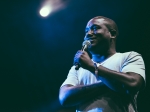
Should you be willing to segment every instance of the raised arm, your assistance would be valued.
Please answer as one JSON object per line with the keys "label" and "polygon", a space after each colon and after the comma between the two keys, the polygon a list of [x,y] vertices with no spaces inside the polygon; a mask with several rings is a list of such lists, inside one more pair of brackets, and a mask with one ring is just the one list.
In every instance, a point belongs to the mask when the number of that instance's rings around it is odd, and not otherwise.
{"label": "raised arm", "polygon": [[[113,70],[111,70],[102,66],[99,66],[98,69],[98,76],[101,77],[102,82],[106,85],[111,89],[117,92],[119,92],[127,94],[133,94],[140,90],[144,85],[144,80],[142,76],[139,74],[143,73],[145,76],[144,72],[145,70],[143,61],[140,55],[136,53],[133,53],[133,56],[132,54],[128,57],[127,61],[128,62],[123,65],[125,67],[122,67],[122,71],[118,72]],[[92,72],[93,73],[95,73],[95,67],[93,63],[89,57],[87,53],[88,52],[82,52],[81,50],[79,61],[78,61],[84,69],[86,69]],[[135,58],[136,54],[138,56]],[[144,66],[141,66],[142,65]],[[136,73],[137,72],[139,73]]]}

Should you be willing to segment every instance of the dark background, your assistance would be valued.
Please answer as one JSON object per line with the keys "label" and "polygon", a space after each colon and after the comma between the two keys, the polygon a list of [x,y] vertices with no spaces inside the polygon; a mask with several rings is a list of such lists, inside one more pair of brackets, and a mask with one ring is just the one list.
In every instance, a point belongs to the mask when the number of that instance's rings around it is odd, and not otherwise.
{"label": "dark background", "polygon": [[99,15],[109,17],[116,21],[119,28],[120,34],[117,41],[117,51],[120,52],[135,51],[140,53],[143,57],[146,68],[146,78],[147,84],[145,90],[140,93],[138,99],[138,106],[139,112],[146,112],[150,111],[149,106],[149,88],[150,59],[149,61],[150,53],[150,16],[149,3],[145,0],[61,0],[65,7],[52,12],[48,17],[44,18],[39,15],[39,10],[44,0],[4,0],[0,2],[0,71],[0,111],[5,112],[30,112],[34,111],[43,112],[73,112],[74,108],[66,109],[60,106],[58,99],[59,88],[65,79],[71,66],[72,66],[74,54],[81,48],[84,36],[84,31],[87,21],[92,18]]}

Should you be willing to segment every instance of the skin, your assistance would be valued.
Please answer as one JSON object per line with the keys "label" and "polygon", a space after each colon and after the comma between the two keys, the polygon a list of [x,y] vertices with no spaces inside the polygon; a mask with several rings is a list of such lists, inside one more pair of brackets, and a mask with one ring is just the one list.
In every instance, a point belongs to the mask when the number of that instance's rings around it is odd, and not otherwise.
{"label": "skin", "polygon": [[[138,74],[131,72],[126,73],[118,72],[108,69],[102,66],[98,66],[98,75],[102,77],[102,82],[96,83],[89,85],[80,85],[76,86],[70,85],[66,85],[60,88],[59,98],[60,102],[63,106],[73,106],[81,103],[84,101],[89,100],[95,96],[100,94],[102,93],[102,89],[104,93],[108,88],[114,91],[119,92],[125,94],[134,94],[142,88],[144,81],[142,77]],[[102,19],[98,19],[92,18],[87,24],[85,32],[85,36],[84,40],[89,40],[91,41],[91,45],[89,49],[90,52],[94,61],[99,63],[105,60],[116,53],[115,45],[116,41],[115,42],[116,37],[116,33],[114,29],[113,28],[113,33],[107,28],[105,24],[108,22],[105,19],[101,18]],[[86,51],[78,51],[75,56],[74,58],[75,62],[76,62],[80,63],[81,67],[88,70],[93,73],[95,72],[95,68],[93,62]],[[116,83],[120,83],[120,88],[116,87]],[[112,79],[116,82],[112,82],[108,79]]]}

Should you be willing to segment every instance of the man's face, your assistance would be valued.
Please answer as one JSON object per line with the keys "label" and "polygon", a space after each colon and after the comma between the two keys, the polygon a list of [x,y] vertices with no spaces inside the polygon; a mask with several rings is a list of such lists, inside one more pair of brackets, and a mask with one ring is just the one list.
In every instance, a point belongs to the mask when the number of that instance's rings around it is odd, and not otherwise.
{"label": "man's face", "polygon": [[93,19],[91,20],[87,23],[87,25],[85,31],[86,35],[85,33],[85,37],[84,40],[90,40],[91,44],[91,48],[89,50],[93,51],[94,49],[94,52],[98,52],[101,51],[99,52],[106,50],[104,51],[108,50],[110,42],[110,36],[111,36],[109,31],[107,27],[105,25],[106,21],[103,19]]}

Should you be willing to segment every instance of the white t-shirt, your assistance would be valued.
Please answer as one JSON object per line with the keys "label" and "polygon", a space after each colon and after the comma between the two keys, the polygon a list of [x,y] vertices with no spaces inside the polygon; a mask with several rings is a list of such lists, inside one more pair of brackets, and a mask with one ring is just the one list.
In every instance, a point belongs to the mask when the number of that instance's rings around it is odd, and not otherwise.
{"label": "white t-shirt", "polygon": [[[120,97],[117,92],[112,91],[110,92],[103,95],[105,96],[102,96],[96,99],[92,99],[94,100],[90,103],[84,104],[84,108],[82,105],[79,105],[79,107],[77,110],[77,112],[118,112],[135,112],[136,110],[136,99],[137,95],[133,96],[133,99],[131,98],[132,101],[125,104],[121,102],[123,101],[121,100],[120,99],[121,95]],[[141,55],[139,53],[132,51],[131,52],[121,53],[116,53],[107,59],[103,62],[98,65],[100,65],[112,70],[119,72],[125,72],[123,73],[129,72],[133,72],[141,75],[145,81],[145,67],[144,62]],[[102,82],[106,81],[107,84],[111,86],[111,80],[109,84],[109,80],[99,76],[98,77],[89,71],[80,67],[79,70],[75,70],[75,66],[72,66],[68,74],[67,78],[61,86],[62,87],[63,85],[70,84],[74,86],[81,85],[87,85],[92,84],[98,82]],[[112,94],[114,95],[112,99],[112,95]],[[111,99],[115,100],[117,101],[112,101],[113,100]],[[111,96],[111,98],[109,97]],[[111,92],[111,95],[110,94]],[[113,99],[114,98],[116,99]]]}

